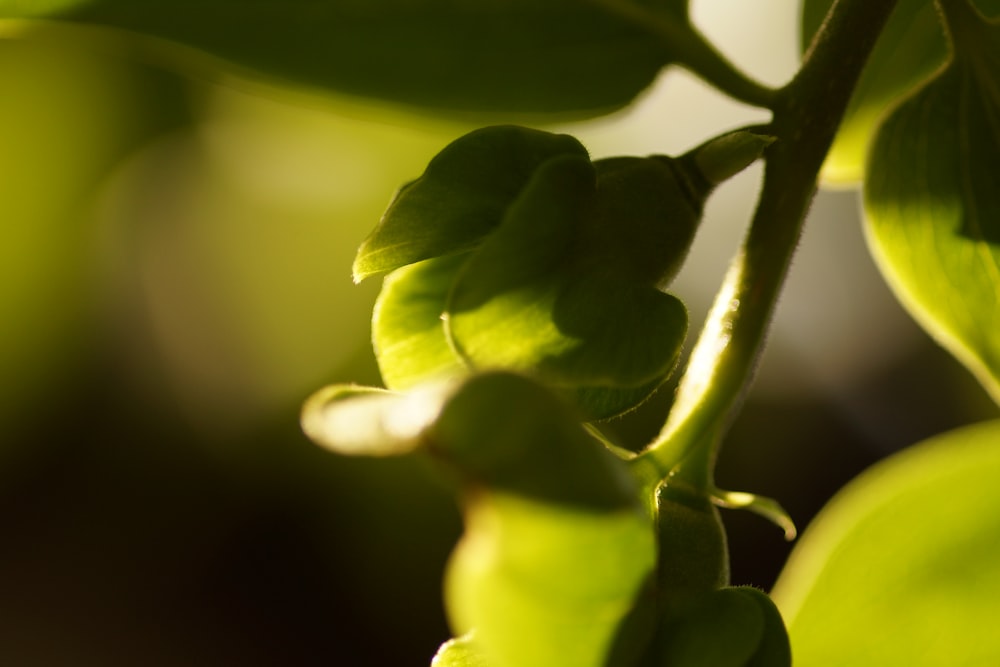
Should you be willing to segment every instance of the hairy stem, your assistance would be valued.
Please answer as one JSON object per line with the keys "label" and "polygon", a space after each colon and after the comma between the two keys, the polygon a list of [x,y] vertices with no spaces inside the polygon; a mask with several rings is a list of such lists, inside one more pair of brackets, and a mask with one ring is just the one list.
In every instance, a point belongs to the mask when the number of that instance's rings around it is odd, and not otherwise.
{"label": "hairy stem", "polygon": [[781,89],[773,103],[774,119],[767,132],[778,139],[768,150],[763,187],[748,235],[732,263],[683,376],[673,410],[658,438],[637,458],[652,460],[662,476],[668,475],[690,457],[695,471],[684,465],[685,479],[711,489],[711,472],[720,439],[748,389],[785,275],[801,233],[803,221],[817,186],[818,174],[869,53],[898,0],[837,0],[807,51],[802,67],[791,82]]}

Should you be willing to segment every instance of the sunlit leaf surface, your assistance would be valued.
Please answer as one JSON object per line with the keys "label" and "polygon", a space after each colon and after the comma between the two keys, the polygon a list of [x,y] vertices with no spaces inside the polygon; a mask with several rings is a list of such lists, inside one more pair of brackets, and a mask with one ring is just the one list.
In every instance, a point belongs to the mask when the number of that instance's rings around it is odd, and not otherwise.
{"label": "sunlit leaf surface", "polygon": [[475,631],[475,641],[497,667],[602,667],[623,621],[655,564],[654,530],[623,463],[583,429],[572,410],[539,385],[515,375],[500,373],[474,376],[450,399],[429,434],[433,449],[456,465],[464,481],[464,534],[451,559],[446,580],[446,599],[453,628],[457,633]]}
{"label": "sunlit leaf surface", "polygon": [[[832,149],[823,168],[823,178],[827,184],[854,185],[862,179],[869,141],[880,120],[892,105],[941,66],[947,58],[947,45],[943,28],[933,2],[926,0],[901,0],[884,31],[880,37],[858,84]],[[834,0],[805,0],[801,17],[802,47],[805,51]],[[979,0],[976,4],[988,13],[1000,12],[1000,0]]]}
{"label": "sunlit leaf surface", "polygon": [[872,468],[837,495],[810,526],[793,553],[773,593],[788,624],[796,663],[813,667],[852,665],[908,666],[976,666],[1000,664],[1000,633],[996,633],[997,601],[1000,597],[1000,475],[1000,422],[993,421],[953,431],[916,446]]}
{"label": "sunlit leaf surface", "polygon": [[0,0],[0,18],[51,18],[124,29],[186,45],[243,68],[273,78],[423,106],[460,111],[555,113],[583,116],[599,114],[625,105],[652,81],[662,67],[674,59],[669,43],[639,22],[626,20],[605,4],[568,0],[489,2],[478,0],[401,0],[271,1],[239,3],[225,1],[125,0]]}
{"label": "sunlit leaf surface", "polygon": [[442,645],[432,660],[431,667],[490,667],[490,664],[475,645],[470,634],[462,637],[449,640]]}
{"label": "sunlit leaf surface", "polygon": [[865,212],[870,243],[881,268],[902,302],[928,331],[976,374],[996,400],[1000,401],[1000,28],[970,11],[957,11],[962,3],[953,3],[956,12],[952,27],[957,45],[954,61],[932,81],[893,112],[881,128],[873,145],[865,191]]}

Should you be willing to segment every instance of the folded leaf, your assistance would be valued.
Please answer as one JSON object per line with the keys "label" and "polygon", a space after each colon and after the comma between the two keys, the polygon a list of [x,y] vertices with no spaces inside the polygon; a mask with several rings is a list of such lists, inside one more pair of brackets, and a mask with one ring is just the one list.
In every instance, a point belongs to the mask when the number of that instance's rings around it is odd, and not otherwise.
{"label": "folded leaf", "polygon": [[373,345],[383,381],[388,388],[401,391],[413,388],[425,382],[432,382],[467,372],[467,368],[448,342],[442,320],[448,296],[458,270],[468,257],[466,253],[427,260],[397,269],[387,276],[374,308],[372,324]]}
{"label": "folded leaf", "polygon": [[433,158],[421,177],[405,186],[396,195],[376,228],[361,246],[354,264],[355,280],[430,258],[465,251],[475,247],[499,225],[508,208],[543,163],[557,156],[572,155],[586,160],[587,150],[574,137],[514,126],[493,126],[471,132],[454,141]]}

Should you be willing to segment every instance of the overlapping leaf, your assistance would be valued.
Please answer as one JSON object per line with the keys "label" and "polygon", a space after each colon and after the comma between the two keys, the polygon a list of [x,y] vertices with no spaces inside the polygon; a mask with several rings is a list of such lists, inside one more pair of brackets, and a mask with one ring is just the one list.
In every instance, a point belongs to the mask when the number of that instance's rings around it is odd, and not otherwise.
{"label": "overlapping leaf", "polygon": [[360,247],[354,266],[354,278],[358,281],[374,274],[392,270],[419,261],[469,250],[482,242],[483,238],[499,225],[511,201],[517,197],[539,167],[548,160],[561,155],[588,156],[586,149],[573,137],[515,126],[493,126],[469,133],[448,145],[431,161],[421,177],[403,187],[396,195],[378,225]]}
{"label": "overlapping leaf", "polygon": [[872,149],[865,189],[865,212],[870,246],[883,272],[903,303],[930,333],[974,372],[996,400],[1000,401],[1000,24],[983,19],[962,2],[951,2],[948,14],[955,40],[955,57],[948,67],[892,113],[880,129]]}
{"label": "overlapping leaf", "polygon": [[572,409],[544,387],[524,377],[508,373],[486,373],[404,395],[349,387],[333,387],[318,394],[305,406],[306,431],[320,443],[344,453],[383,454],[419,450],[433,456],[456,473],[461,488],[466,531],[449,564],[446,597],[452,625],[458,634],[473,633],[474,638],[451,642],[442,649],[436,664],[479,665],[485,656],[494,667],[602,667],[655,564],[654,530],[625,464],[585,430]]}
{"label": "overlapping leaf", "polygon": [[654,79],[660,69],[674,60],[670,45],[640,22],[626,19],[607,5],[569,0],[486,2],[479,0],[335,0],[327,2],[293,0],[238,3],[230,1],[126,0],[0,0],[0,18],[41,17],[120,28],[190,46],[247,70],[274,78],[433,108],[460,111],[516,112],[592,116],[626,105]]}
{"label": "overlapping leaf", "polygon": [[[923,81],[945,62],[948,52],[945,34],[933,2],[929,0],[900,0],[889,22],[879,38],[859,81],[823,170],[823,177],[827,183],[849,185],[858,183],[862,179],[869,141],[884,114],[902,97]],[[804,0],[801,22],[803,42],[801,47],[805,50],[834,0]],[[1000,0],[979,0],[978,5],[987,13],[1000,12]]]}

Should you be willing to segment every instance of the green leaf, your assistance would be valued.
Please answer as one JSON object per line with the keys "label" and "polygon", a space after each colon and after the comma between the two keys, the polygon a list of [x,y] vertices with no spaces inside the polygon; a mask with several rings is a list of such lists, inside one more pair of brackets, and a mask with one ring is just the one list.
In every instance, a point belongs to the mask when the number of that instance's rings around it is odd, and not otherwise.
{"label": "green leaf", "polygon": [[[854,185],[862,179],[869,141],[884,114],[902,97],[923,81],[944,63],[947,57],[947,44],[938,14],[931,0],[901,0],[879,38],[859,81],[823,170],[823,178],[829,184]],[[807,47],[834,0],[805,0],[801,17],[803,52]],[[1000,11],[1000,0],[980,0],[978,4],[986,12]]]}
{"label": "green leaf", "polygon": [[475,645],[472,633],[449,640],[442,645],[432,660],[431,667],[491,667],[491,663],[482,654],[480,649]]}
{"label": "green leaf", "polygon": [[433,424],[423,434],[429,451],[454,469],[461,482],[466,530],[449,563],[446,581],[446,600],[453,629],[459,634],[475,631],[475,644],[495,667],[601,667],[655,563],[654,536],[650,520],[639,502],[637,489],[624,463],[585,430],[570,407],[544,387],[524,377],[508,373],[474,374],[451,391]]}
{"label": "green leaf", "polygon": [[874,143],[868,167],[864,206],[870,247],[884,275],[908,310],[941,344],[968,366],[996,399],[1000,401],[1000,141],[1000,28],[997,23],[988,23],[961,3],[949,3],[957,48],[953,62],[887,118]]}
{"label": "green leaf", "polygon": [[397,269],[387,276],[374,308],[372,324],[373,345],[383,380],[387,388],[403,391],[419,385],[464,373],[468,370],[448,342],[445,333],[442,317],[457,270],[468,259],[466,253],[427,260]]}
{"label": "green leaf", "polygon": [[634,484],[622,461],[584,429],[575,410],[544,386],[523,376],[507,372],[492,372],[472,375],[454,390],[428,433],[432,451],[458,470],[467,483],[549,502],[611,511],[633,506],[637,500]]}
{"label": "green leaf", "polygon": [[[678,202],[644,201],[642,190],[621,182],[615,199],[628,202],[624,213],[600,197],[593,166],[583,158],[561,157],[544,164],[500,225],[460,271],[448,302],[446,330],[456,350],[475,368],[503,367],[536,372],[553,385],[585,389],[589,407],[605,407],[613,411],[590,415],[593,419],[612,415],[634,404],[617,404],[614,399],[634,399],[635,388],[655,387],[672,369],[686,333],[686,310],[677,299],[649,285],[673,256],[686,253],[687,244],[675,249],[670,227]],[[689,243],[695,224],[682,222],[691,217],[682,201],[678,223]],[[615,394],[597,392],[597,387],[606,387]],[[654,248],[650,262],[642,255]]]}
{"label": "green leaf", "polygon": [[750,587],[737,587],[736,590],[755,601],[760,609],[764,623],[763,631],[755,652],[751,659],[746,663],[746,667],[789,667],[792,663],[790,641],[784,621],[779,610],[772,599],[761,590]]}
{"label": "green leaf", "polygon": [[460,631],[475,628],[477,640],[496,667],[603,667],[619,628],[653,566],[655,548],[649,522],[640,509],[624,508],[613,511],[597,511],[538,501],[518,495],[486,491],[470,496],[465,507],[466,532],[451,559],[446,580],[446,596],[453,625]]}
{"label": "green leaf", "polygon": [[1000,420],[955,430],[915,446],[873,467],[846,487],[820,513],[793,552],[773,594],[786,619],[797,664],[821,667],[828,665],[877,665],[888,667],[974,666],[1000,664],[1000,635],[996,631],[996,610],[1000,592],[1000,497]]}
{"label": "green leaf", "polygon": [[395,0],[363,1],[261,0],[257,2],[157,0],[0,0],[0,17],[17,18],[42,17],[125,29],[192,47],[248,71],[283,80],[438,109],[592,116],[626,105],[655,78],[660,69],[674,60],[672,46],[643,24],[622,18],[613,8],[574,0],[483,2],[479,0]]}
{"label": "green leaf", "polygon": [[422,176],[399,191],[376,228],[361,246],[354,264],[355,281],[359,281],[373,274],[392,270],[410,263],[474,248],[499,224],[511,202],[515,199],[541,164],[559,155],[588,156],[586,149],[573,137],[515,126],[493,126],[471,132],[454,141],[433,158]]}
{"label": "green leaf", "polygon": [[657,637],[659,651],[656,664],[665,667],[744,667],[750,663],[764,635],[765,623],[763,611],[758,601],[740,589],[724,588],[702,596],[684,616],[666,626]]}

